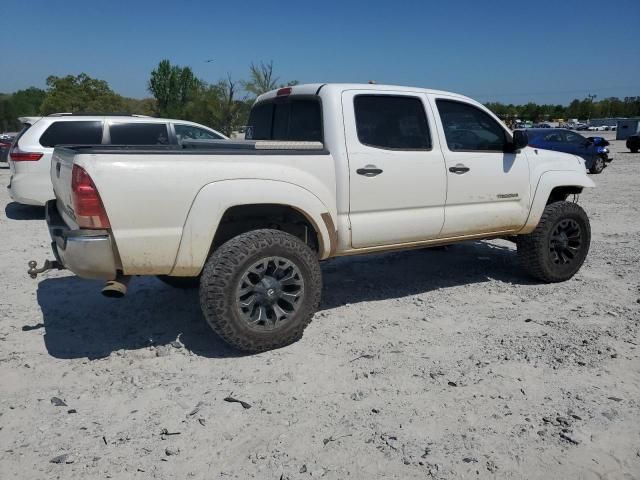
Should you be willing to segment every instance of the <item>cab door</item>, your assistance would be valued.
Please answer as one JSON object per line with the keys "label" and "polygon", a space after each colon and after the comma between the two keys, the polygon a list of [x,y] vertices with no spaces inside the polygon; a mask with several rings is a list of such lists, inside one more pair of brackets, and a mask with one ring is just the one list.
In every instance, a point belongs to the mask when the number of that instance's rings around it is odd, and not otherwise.
{"label": "cab door", "polygon": [[528,216],[530,203],[529,164],[524,150],[509,152],[508,144],[512,135],[484,107],[452,97],[442,96],[429,96],[438,113],[436,121],[446,162],[446,171],[448,187],[445,211],[445,221],[441,236],[447,237],[519,230],[524,225]]}
{"label": "cab door", "polygon": [[446,197],[446,182],[445,163],[433,125],[434,118],[425,94],[402,91],[386,91],[373,93],[369,90],[350,90],[343,92],[342,103],[349,168],[351,241],[352,247],[357,248],[414,242],[438,237],[444,222],[444,208]]}

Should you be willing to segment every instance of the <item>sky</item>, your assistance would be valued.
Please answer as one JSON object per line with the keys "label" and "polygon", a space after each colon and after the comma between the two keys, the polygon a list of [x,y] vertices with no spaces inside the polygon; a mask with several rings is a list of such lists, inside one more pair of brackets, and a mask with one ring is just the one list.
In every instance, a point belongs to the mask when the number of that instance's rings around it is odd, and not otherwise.
{"label": "sky", "polygon": [[47,76],[85,73],[107,81],[121,95],[139,98],[150,96],[146,86],[151,71],[164,57],[178,65],[191,67],[199,78],[212,83],[231,74],[234,79],[247,78],[250,62],[273,61],[276,75],[284,82],[295,79],[302,83],[331,82],[369,82],[434,88],[465,94],[483,102],[496,101],[511,103],[565,103],[594,93],[598,99],[613,96],[640,96],[640,0],[594,1],[590,0],[520,1],[485,0],[393,1],[269,1],[111,0],[107,2],[67,0],[2,0],[0,35],[0,92],[6,93],[31,86],[44,88]]}

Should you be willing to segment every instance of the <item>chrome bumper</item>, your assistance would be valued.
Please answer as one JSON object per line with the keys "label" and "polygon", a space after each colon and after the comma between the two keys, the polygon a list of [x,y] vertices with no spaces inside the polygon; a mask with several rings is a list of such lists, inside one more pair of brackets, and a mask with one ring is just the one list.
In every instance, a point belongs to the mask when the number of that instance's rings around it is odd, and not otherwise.
{"label": "chrome bumper", "polygon": [[51,200],[46,203],[46,219],[52,241],[52,249],[57,261],[65,267],[80,277],[94,279],[111,280],[116,278],[118,267],[113,243],[109,231],[105,230],[71,230],[59,214],[55,200]]}

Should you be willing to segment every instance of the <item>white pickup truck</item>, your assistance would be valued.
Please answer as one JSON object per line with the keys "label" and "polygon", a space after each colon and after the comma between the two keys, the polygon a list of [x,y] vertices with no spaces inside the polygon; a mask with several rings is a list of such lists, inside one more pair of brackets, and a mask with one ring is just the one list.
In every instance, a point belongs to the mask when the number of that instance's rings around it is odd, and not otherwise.
{"label": "white pickup truck", "polygon": [[110,295],[124,294],[129,276],[156,275],[173,286],[199,285],[201,306],[206,320],[223,339],[241,350],[258,351],[284,346],[299,338],[319,305],[321,288],[320,261],[338,256],[447,244],[466,240],[504,237],[515,239],[522,264],[531,276],[548,283],[572,278],[584,261],[590,245],[590,222],[582,208],[568,199],[595,185],[587,176],[583,160],[576,156],[527,147],[526,132],[511,133],[486,107],[462,95],[418,88],[352,84],[317,84],[286,87],[260,96],[251,110],[246,142],[198,142],[172,147],[77,146],[55,149],[50,170],[56,198],[47,204],[47,217],[55,259],[41,268],[30,262],[32,277],[49,268],[67,268],[82,277],[109,280],[103,292]]}

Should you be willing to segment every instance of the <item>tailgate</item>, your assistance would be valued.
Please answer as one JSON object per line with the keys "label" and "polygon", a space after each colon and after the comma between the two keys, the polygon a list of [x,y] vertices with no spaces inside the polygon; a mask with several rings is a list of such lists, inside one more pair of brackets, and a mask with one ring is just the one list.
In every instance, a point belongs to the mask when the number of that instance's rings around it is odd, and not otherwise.
{"label": "tailgate", "polygon": [[72,170],[76,151],[68,148],[60,148],[56,147],[52,155],[50,175],[52,180],[53,188],[59,213],[61,214],[66,224],[73,228],[77,228],[77,224],[73,213],[72,192]]}

